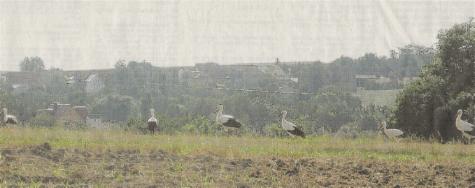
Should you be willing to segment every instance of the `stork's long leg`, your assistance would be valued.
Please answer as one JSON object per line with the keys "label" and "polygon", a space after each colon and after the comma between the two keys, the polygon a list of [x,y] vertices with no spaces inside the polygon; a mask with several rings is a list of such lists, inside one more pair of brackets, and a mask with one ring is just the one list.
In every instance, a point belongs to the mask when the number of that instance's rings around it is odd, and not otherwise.
{"label": "stork's long leg", "polygon": [[465,137],[469,145],[470,143],[471,145],[471,139],[474,138],[475,138],[475,136],[473,136],[463,131],[462,132],[463,137]]}

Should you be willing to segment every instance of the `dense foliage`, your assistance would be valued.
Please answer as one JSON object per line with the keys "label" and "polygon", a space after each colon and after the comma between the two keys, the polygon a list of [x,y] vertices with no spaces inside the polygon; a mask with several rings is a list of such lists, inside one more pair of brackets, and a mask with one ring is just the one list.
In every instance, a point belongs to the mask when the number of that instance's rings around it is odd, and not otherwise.
{"label": "dense foliage", "polygon": [[20,70],[23,71],[36,71],[36,72],[44,70],[45,68],[43,60],[39,57],[25,57],[20,64]]}
{"label": "dense foliage", "polygon": [[314,92],[326,86],[330,85],[350,89],[354,89],[355,85],[355,75],[375,75],[382,76],[392,79],[387,83],[383,83],[379,84],[370,82],[359,86],[368,89],[388,89],[401,88],[403,85],[398,81],[408,78],[418,76],[423,66],[431,62],[435,53],[433,49],[415,45],[409,45],[396,51],[391,51],[391,56],[387,57],[383,56],[379,57],[375,54],[369,53],[361,57],[354,59],[347,57],[341,57],[327,64],[319,62],[308,64],[282,65],[283,69],[291,69],[293,75],[298,75],[299,79],[299,89],[305,91]]}
{"label": "dense foliage", "polygon": [[454,126],[455,118],[455,114],[458,109],[462,109],[465,111],[463,118],[471,122],[475,114],[475,102],[473,93],[475,92],[475,32],[471,22],[456,25],[449,29],[441,32],[438,36],[438,40],[437,53],[435,57],[434,63],[426,67],[419,80],[414,82],[404,89],[398,98],[397,105],[393,118],[395,126],[403,129],[407,132],[420,136],[427,137],[435,137],[439,138],[443,141],[448,141],[461,134]]}

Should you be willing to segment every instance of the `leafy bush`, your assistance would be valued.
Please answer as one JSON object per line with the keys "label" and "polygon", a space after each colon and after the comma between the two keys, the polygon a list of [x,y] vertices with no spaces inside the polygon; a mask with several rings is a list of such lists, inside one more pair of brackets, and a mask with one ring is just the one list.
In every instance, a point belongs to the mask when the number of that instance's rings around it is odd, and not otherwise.
{"label": "leafy bush", "polygon": [[138,106],[136,100],[129,96],[119,95],[115,94],[111,94],[97,100],[93,108],[92,113],[103,113],[103,120],[115,120],[124,122],[131,118],[138,117]]}

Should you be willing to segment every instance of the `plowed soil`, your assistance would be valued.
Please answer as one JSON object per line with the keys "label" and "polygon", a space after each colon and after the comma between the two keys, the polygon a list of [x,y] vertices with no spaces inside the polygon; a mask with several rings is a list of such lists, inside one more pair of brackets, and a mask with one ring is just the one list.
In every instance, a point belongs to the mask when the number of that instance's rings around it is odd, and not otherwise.
{"label": "plowed soil", "polygon": [[21,148],[6,148],[0,149],[0,186],[29,186],[34,185],[59,186],[88,186],[113,187],[323,187],[441,187],[475,187],[475,164],[471,165],[454,163],[450,164],[438,164],[410,162],[400,162],[380,160],[365,160],[342,158],[333,159],[329,158],[304,158],[294,159],[274,157],[266,158],[227,158],[210,153],[192,156],[185,156],[159,150],[142,152],[134,150],[98,151],[92,151],[72,149],[59,149],[53,148],[47,143],[39,145]]}

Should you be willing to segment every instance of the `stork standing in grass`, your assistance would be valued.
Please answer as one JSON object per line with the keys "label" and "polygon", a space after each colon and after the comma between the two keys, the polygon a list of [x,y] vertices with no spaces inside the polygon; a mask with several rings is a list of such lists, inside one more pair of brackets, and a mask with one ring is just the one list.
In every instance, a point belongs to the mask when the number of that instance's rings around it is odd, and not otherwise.
{"label": "stork standing in grass", "polygon": [[221,104],[220,103],[217,107],[216,122],[220,125],[225,126],[223,127],[233,128],[237,129],[241,127],[241,123],[236,120],[233,116],[223,114],[224,106]]}
{"label": "stork standing in grass", "polygon": [[391,139],[395,139],[396,141],[400,141],[396,139],[398,138],[396,137],[398,137],[402,135],[403,135],[403,131],[402,131],[398,129],[387,129],[387,125],[385,121],[384,121],[381,123],[382,125],[384,135]]}
{"label": "stork standing in grass", "polygon": [[150,131],[153,135],[156,129],[157,131],[158,129],[158,121],[155,117],[155,111],[154,109],[150,109],[151,116],[148,120],[147,123],[149,132]]}
{"label": "stork standing in grass", "polygon": [[471,135],[468,133],[466,132],[470,132],[474,130],[475,129],[475,125],[472,124],[461,119],[463,112],[460,108],[457,112],[457,114],[455,124],[456,128],[461,132],[464,137],[468,139],[468,143],[470,143],[472,138],[475,138],[475,136]]}
{"label": "stork standing in grass", "polygon": [[6,124],[17,124],[18,122],[17,118],[15,116],[11,115],[8,114],[8,112],[7,108],[3,108],[3,114],[2,112],[3,118],[3,123]]}
{"label": "stork standing in grass", "polygon": [[286,120],[287,111],[282,111],[281,116],[282,114],[282,127],[289,135],[294,136],[299,136],[303,138],[305,138],[305,135],[303,131],[294,124],[293,123]]}

